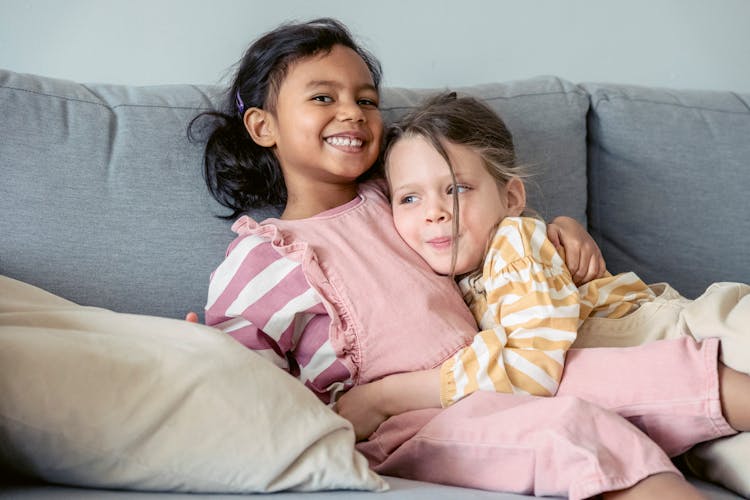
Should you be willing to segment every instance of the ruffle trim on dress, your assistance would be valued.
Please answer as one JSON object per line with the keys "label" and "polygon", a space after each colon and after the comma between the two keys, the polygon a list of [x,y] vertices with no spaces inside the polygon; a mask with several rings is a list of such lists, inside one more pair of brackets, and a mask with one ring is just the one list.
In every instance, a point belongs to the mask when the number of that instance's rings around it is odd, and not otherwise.
{"label": "ruffle trim on dress", "polygon": [[272,248],[278,252],[281,256],[300,263],[304,274],[309,284],[318,293],[325,308],[332,320],[329,331],[329,340],[336,356],[351,373],[352,379],[356,382],[358,375],[360,358],[359,347],[356,334],[351,328],[352,322],[344,303],[340,298],[340,294],[331,283],[319,264],[317,256],[313,250],[306,241],[297,241],[294,235],[280,228],[272,222],[266,222],[258,223],[249,216],[245,215],[235,221],[231,228],[235,232],[240,236],[249,235],[257,235],[271,242]]}

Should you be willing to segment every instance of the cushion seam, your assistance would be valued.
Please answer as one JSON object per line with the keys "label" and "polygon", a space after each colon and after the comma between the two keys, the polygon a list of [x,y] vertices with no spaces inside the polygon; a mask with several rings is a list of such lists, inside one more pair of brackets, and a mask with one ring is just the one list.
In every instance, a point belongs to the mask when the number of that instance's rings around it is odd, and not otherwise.
{"label": "cushion seam", "polygon": [[[134,107],[153,108],[176,109],[205,110],[213,108],[199,107],[158,105],[136,104],[124,104],[110,105],[100,102],[78,98],[73,98],[24,88],[2,85],[2,89],[12,90],[61,99],[66,101],[86,103],[103,107],[109,109],[116,109],[120,107]],[[581,97],[587,98],[588,94],[582,89],[573,89],[569,91],[559,91],[535,93],[528,93],[516,94],[509,96],[496,95],[487,97],[482,97],[482,100],[487,101],[508,100],[518,98],[543,96],[566,95],[575,94]],[[394,106],[381,108],[381,111],[388,111],[404,109],[412,109],[417,104],[406,106]]]}
{"label": "cushion seam", "polygon": [[194,111],[208,110],[213,108],[201,107],[179,106],[144,104],[135,104],[127,103],[112,105],[97,101],[58,95],[29,89],[7,86],[0,86],[0,89],[5,89],[15,91],[24,92],[41,96],[49,97],[71,102],[77,102],[94,105],[113,110],[121,107],[132,108],[165,109],[196,110]]}
{"label": "cushion seam", "polygon": [[608,95],[604,96],[598,96],[595,100],[592,99],[593,108],[598,108],[601,101],[619,100],[667,106],[671,106],[686,109],[691,109],[724,113],[741,115],[748,114],[749,110],[738,111],[717,109],[704,106],[687,105],[682,103],[666,102],[656,100],[641,98],[636,98],[618,95]]}
{"label": "cushion seam", "polygon": [[[584,90],[578,89],[574,89],[569,91],[559,91],[536,93],[530,93],[516,94],[509,96],[498,95],[490,97],[481,97],[481,100],[486,101],[508,100],[516,98],[543,96],[566,95],[575,94],[588,99],[588,95]],[[385,107],[380,109],[383,111],[388,111],[406,109],[411,109],[417,106],[419,104],[413,104],[415,105]]]}

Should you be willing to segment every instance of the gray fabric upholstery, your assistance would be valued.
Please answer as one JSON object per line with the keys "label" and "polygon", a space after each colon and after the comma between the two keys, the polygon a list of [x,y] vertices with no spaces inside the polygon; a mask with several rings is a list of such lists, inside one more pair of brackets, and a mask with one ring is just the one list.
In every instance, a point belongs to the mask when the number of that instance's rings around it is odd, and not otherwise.
{"label": "gray fabric upholstery", "polygon": [[0,251],[0,271],[86,305],[103,306],[114,310],[158,315],[177,316],[201,306],[211,265],[219,262],[230,234],[227,225],[212,217],[216,209],[202,185],[200,147],[187,143],[186,126],[193,115],[209,106],[209,97],[202,90],[189,86],[142,88],[101,85],[87,85],[2,71],[0,81],[2,184],[0,188],[0,232],[5,235]]}
{"label": "gray fabric upholstery", "polygon": [[[202,311],[210,272],[218,265],[231,238],[230,223],[215,216],[227,213],[208,194],[202,178],[202,146],[187,141],[186,129],[189,121],[217,101],[219,88],[182,85],[135,87],[116,85],[89,85],[0,70],[0,167],[3,181],[0,185],[0,273],[35,285],[82,304],[100,306],[119,311],[182,318],[187,310]],[[533,180],[545,193],[531,186],[532,203],[545,217],[566,213],[585,222],[585,119],[588,102],[587,94],[572,84],[551,76],[530,80],[457,89],[483,97],[503,115],[517,140],[520,158],[539,173]],[[433,91],[426,90],[384,89],[383,110],[387,120],[393,120]],[[255,214],[261,216],[276,212],[270,207]]]}
{"label": "gray fabric upholstery", "polygon": [[605,254],[609,269],[614,272],[634,270],[647,282],[668,281],[685,296],[694,297],[702,293],[709,283],[717,281],[750,282],[750,215],[747,192],[750,185],[750,96],[718,91],[678,91],[618,85],[586,84],[581,86],[590,94],[592,103],[588,121],[589,147],[589,227]]}

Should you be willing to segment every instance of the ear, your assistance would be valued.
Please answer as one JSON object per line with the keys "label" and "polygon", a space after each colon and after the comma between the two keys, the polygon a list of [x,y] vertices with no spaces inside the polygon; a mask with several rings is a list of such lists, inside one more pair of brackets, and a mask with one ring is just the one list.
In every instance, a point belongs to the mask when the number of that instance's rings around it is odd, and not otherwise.
{"label": "ear", "polygon": [[526,197],[525,186],[522,180],[517,177],[513,177],[508,181],[504,187],[505,191],[508,215],[516,216],[520,216],[526,208]]}
{"label": "ear", "polygon": [[243,122],[246,129],[255,143],[263,147],[271,147],[276,144],[275,131],[273,116],[267,111],[256,107],[248,108],[243,117]]}

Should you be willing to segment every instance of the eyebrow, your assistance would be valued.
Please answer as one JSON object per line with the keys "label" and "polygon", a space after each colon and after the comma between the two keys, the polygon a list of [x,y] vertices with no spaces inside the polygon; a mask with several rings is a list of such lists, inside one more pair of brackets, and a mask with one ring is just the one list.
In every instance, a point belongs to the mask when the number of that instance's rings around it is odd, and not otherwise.
{"label": "eyebrow", "polygon": [[416,188],[413,188],[414,184],[406,184],[404,185],[394,186],[389,189],[392,193],[397,193],[403,191],[412,191]]}
{"label": "eyebrow", "polygon": [[[307,83],[306,87],[309,88],[322,87],[320,86],[326,87],[325,86],[329,87],[340,88],[344,86],[340,82],[332,80],[314,80]],[[372,83],[367,83],[359,86],[357,90],[370,90],[377,93],[377,89]]]}

